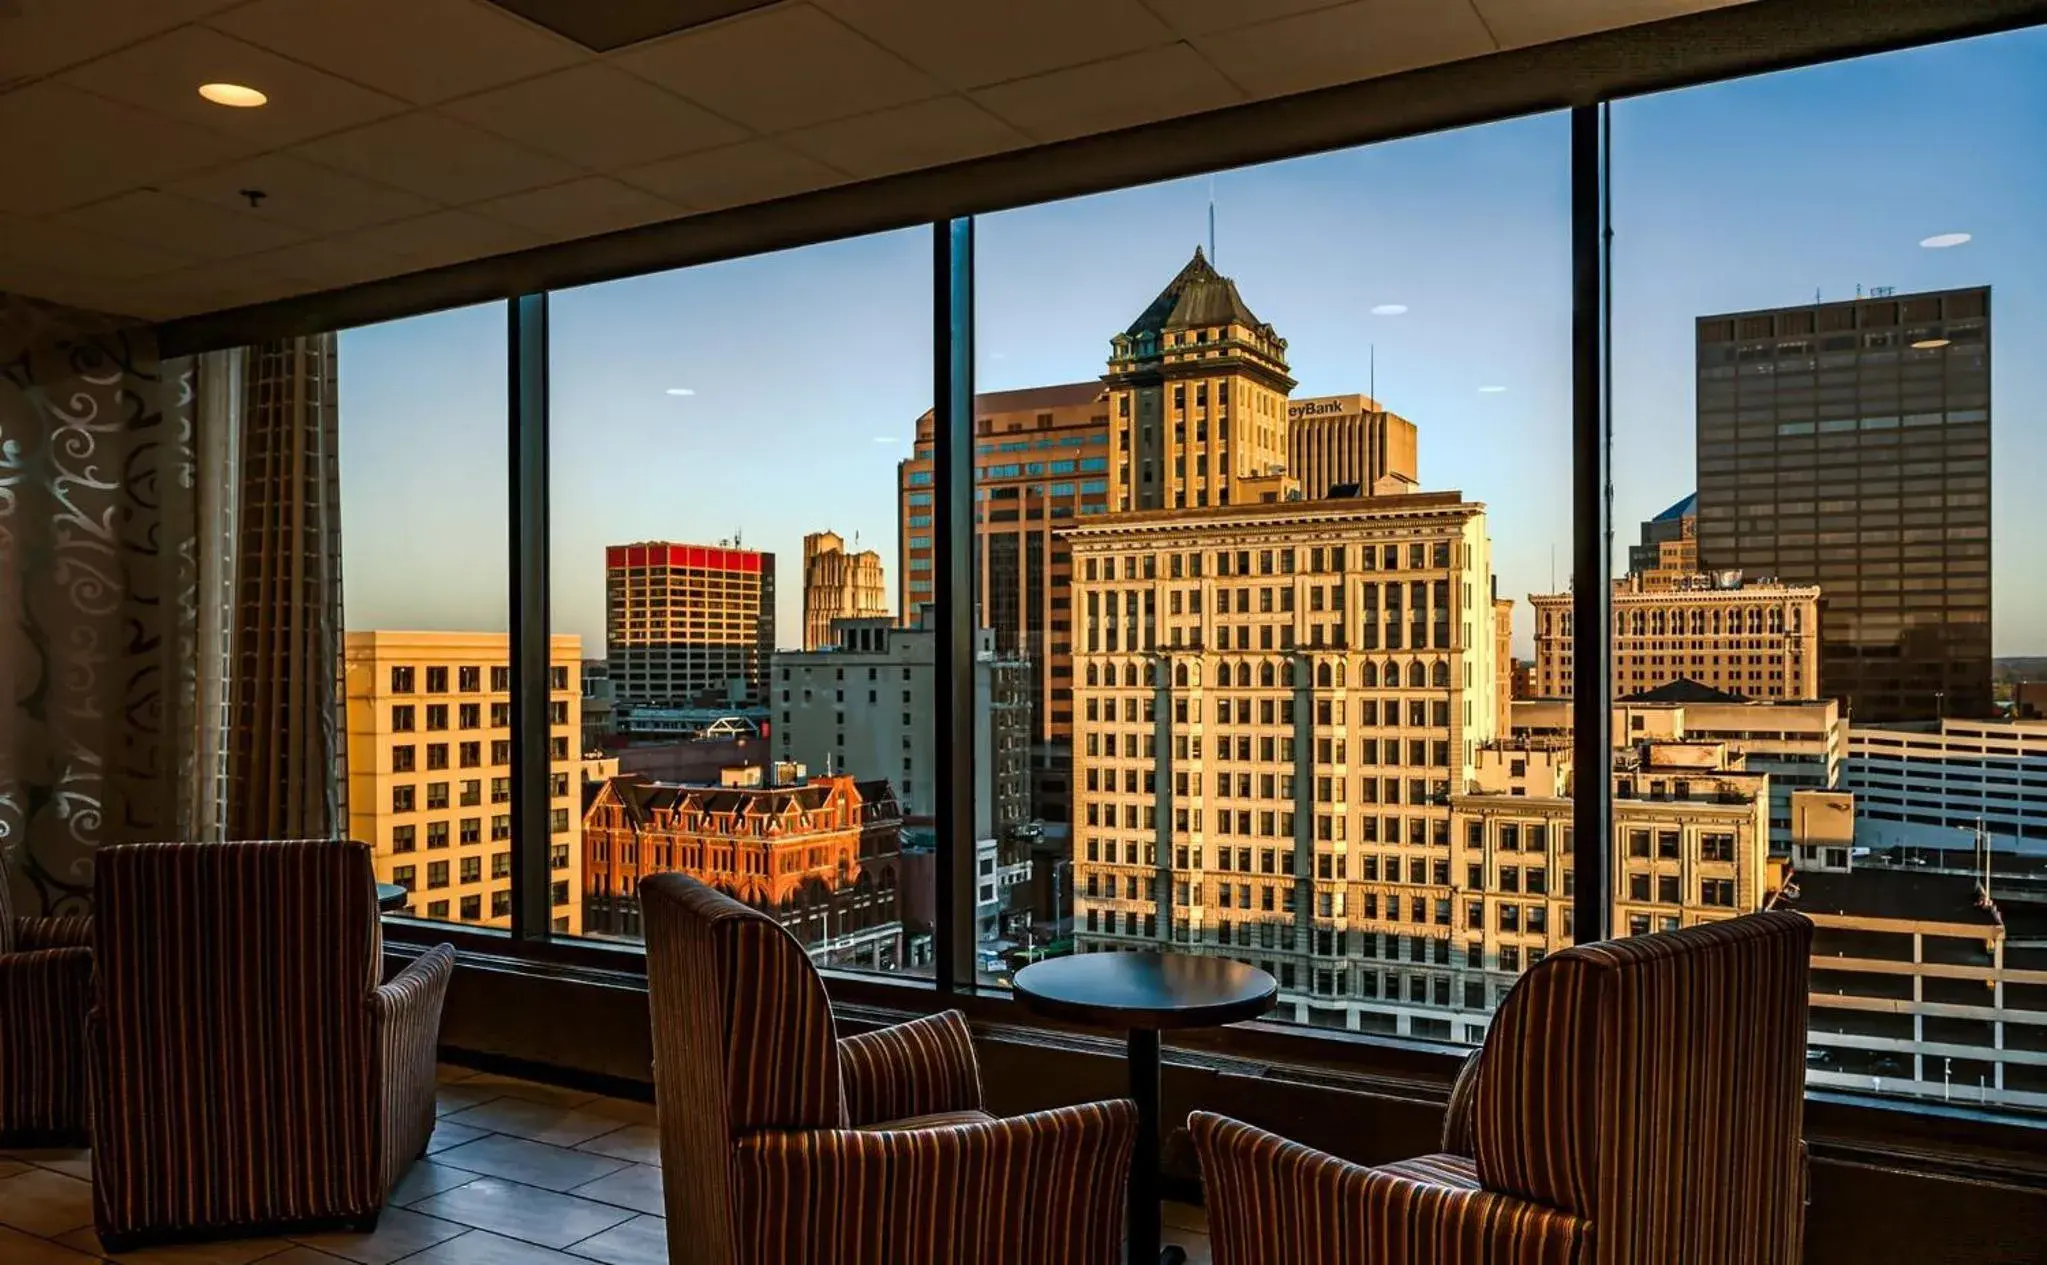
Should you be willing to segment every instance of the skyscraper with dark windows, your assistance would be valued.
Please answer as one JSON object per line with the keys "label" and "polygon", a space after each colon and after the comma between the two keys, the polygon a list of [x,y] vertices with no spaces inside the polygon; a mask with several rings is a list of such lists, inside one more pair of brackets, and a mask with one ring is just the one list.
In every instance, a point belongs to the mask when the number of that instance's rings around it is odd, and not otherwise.
{"label": "skyscraper with dark windows", "polygon": [[1989,286],[1903,295],[1880,293],[1852,300],[1701,317],[1697,321],[1698,565],[1705,571],[1735,570],[1822,589],[1821,694],[1843,699],[1856,724],[1991,715],[1991,295]]}

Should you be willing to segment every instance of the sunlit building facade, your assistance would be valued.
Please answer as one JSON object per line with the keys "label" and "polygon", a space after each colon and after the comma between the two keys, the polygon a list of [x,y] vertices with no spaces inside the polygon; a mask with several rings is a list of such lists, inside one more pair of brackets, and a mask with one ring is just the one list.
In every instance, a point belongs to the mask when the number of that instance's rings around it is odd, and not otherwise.
{"label": "sunlit building facade", "polygon": [[805,535],[803,549],[803,650],[815,650],[833,645],[833,622],[838,619],[883,616],[888,612],[888,596],[880,555],[871,549],[848,553],[843,538],[829,531]]}
{"label": "sunlit building facade", "polygon": [[[1652,585],[1643,574],[1613,581],[1611,654],[1613,692],[1619,697],[1687,680],[1726,694],[1759,699],[1812,699],[1820,696],[1820,589],[1771,581],[1745,583],[1737,576],[1695,575]],[[1531,595],[1536,630],[1533,687],[1540,698],[1569,698],[1574,689],[1572,594]]]}
{"label": "sunlit building facade", "polygon": [[607,659],[616,699],[623,704],[662,706],[718,705],[757,706],[765,704],[768,661],[775,647],[775,554],[723,544],[712,547],[659,541],[610,546],[606,552],[606,621]]}

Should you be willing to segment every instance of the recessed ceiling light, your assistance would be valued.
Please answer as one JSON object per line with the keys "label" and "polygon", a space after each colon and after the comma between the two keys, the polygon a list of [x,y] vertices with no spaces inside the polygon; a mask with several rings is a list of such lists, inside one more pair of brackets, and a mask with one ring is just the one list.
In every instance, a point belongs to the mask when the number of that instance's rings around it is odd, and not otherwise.
{"label": "recessed ceiling light", "polygon": [[876,444],[887,444],[892,445],[899,442],[899,438],[895,436],[876,436],[872,438],[872,442]]}
{"label": "recessed ceiling light", "polygon": [[1972,234],[1965,232],[1951,232],[1930,236],[1921,240],[1920,245],[1925,248],[1934,249],[1942,249],[1962,245],[1972,240]]}
{"label": "recessed ceiling light", "polygon": [[1504,386],[1496,385],[1487,385],[1479,388],[1480,393],[1494,394],[1495,393],[1503,393],[1508,389]]}
{"label": "recessed ceiling light", "polygon": [[1371,310],[1372,314],[1383,316],[1392,316],[1404,314],[1409,310],[1407,305],[1396,303],[1387,303],[1374,306]]}
{"label": "recessed ceiling light", "polygon": [[1950,340],[1946,338],[1931,338],[1917,341],[1910,344],[1913,349],[1924,350],[1930,350],[1939,349],[1950,345]]}
{"label": "recessed ceiling light", "polygon": [[216,104],[237,108],[253,108],[265,105],[268,99],[266,94],[254,88],[232,83],[207,83],[198,87],[199,94],[207,100]]}
{"label": "recessed ceiling light", "polygon": [[682,387],[672,387],[666,389],[666,394],[673,396],[693,396],[695,393],[693,389]]}

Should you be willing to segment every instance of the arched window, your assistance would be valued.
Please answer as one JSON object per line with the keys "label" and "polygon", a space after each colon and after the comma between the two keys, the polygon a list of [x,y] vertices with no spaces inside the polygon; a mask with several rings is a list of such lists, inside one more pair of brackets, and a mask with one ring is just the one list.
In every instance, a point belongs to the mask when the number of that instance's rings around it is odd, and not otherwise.
{"label": "arched window", "polygon": [[1321,687],[1331,687],[1333,678],[1332,670],[1329,662],[1325,661],[1317,665],[1317,677],[1316,684]]}
{"label": "arched window", "polygon": [[1094,686],[1099,685],[1099,672],[1098,665],[1093,662],[1089,662],[1086,667],[1085,679],[1087,685]]}
{"label": "arched window", "polygon": [[1372,661],[1368,660],[1361,664],[1361,685],[1365,687],[1376,687],[1379,681],[1377,664]]}
{"label": "arched window", "polygon": [[1448,688],[1450,684],[1450,669],[1447,661],[1437,661],[1432,667],[1432,684],[1438,688]]}
{"label": "arched window", "polygon": [[1137,665],[1133,662],[1124,664],[1124,686],[1129,687],[1137,687],[1140,683],[1138,675]]}
{"label": "arched window", "polygon": [[1336,687],[1343,688],[1346,684],[1346,664],[1340,660],[1335,663],[1334,676]]}
{"label": "arched window", "polygon": [[1276,682],[1274,667],[1272,661],[1268,660],[1260,664],[1260,685],[1268,688],[1275,686]]}
{"label": "arched window", "polygon": [[1427,671],[1423,663],[1418,660],[1410,663],[1408,670],[1408,684],[1410,688],[1422,688],[1426,686],[1427,680]]}
{"label": "arched window", "polygon": [[1185,662],[1175,663],[1174,674],[1174,685],[1183,687],[1188,685],[1188,674]]}

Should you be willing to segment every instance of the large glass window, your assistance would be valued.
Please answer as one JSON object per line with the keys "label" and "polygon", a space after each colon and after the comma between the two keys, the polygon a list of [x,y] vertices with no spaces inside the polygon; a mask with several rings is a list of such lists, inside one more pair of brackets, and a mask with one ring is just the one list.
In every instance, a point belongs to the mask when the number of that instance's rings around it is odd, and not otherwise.
{"label": "large glass window", "polygon": [[977,221],[976,539],[989,716],[1020,713],[1028,777],[1001,762],[979,780],[991,828],[1022,820],[1024,847],[994,851],[984,943],[1008,959],[1150,947],[1238,957],[1278,978],[1280,1020],[1347,1030],[1474,1042],[1519,965],[1568,942],[1569,848],[1568,766],[1552,735],[1517,736],[1513,684],[1535,628],[1525,596],[1558,590],[1557,559],[1569,559],[1570,261],[1567,119],[1545,116],[990,215]]}
{"label": "large glass window", "polygon": [[1816,921],[1808,1081],[1829,1089],[2037,1109],[2047,1107],[2047,997],[2027,973],[2043,967],[2037,854],[2047,842],[2047,726],[2023,716],[2047,643],[2047,590],[2028,543],[2047,530],[2033,478],[2047,458],[2047,433],[2031,410],[2047,383],[2037,346],[2046,330],[2047,100],[2038,75],[2047,35],[2037,29],[1621,102],[1612,107],[1615,522],[1629,548],[1616,551],[1611,643],[1617,740],[1628,744],[1616,792],[1616,823],[1645,846],[1616,849],[1617,929],[1653,931],[1776,907],[1800,909]]}
{"label": "large glass window", "polygon": [[823,966],[925,972],[931,968],[935,790],[934,635],[896,595],[898,549],[892,531],[898,472],[932,392],[930,231],[921,228],[563,291],[551,295],[551,614],[557,654],[581,675],[562,725],[567,777],[556,780],[566,881],[579,903],[578,931],[594,937],[639,939],[638,881],[660,871],[688,872],[777,917]]}
{"label": "large glass window", "polygon": [[[340,332],[332,368],[338,381],[344,623],[343,664],[348,836],[372,845],[379,881],[418,888],[419,850],[428,851],[427,877],[436,899],[411,901],[410,914],[508,928],[504,912],[482,915],[509,886],[509,875],[483,880],[482,857],[508,855],[508,839],[485,839],[468,769],[484,769],[481,742],[509,737],[506,727],[483,728],[484,702],[506,700],[509,638],[505,307],[490,304]],[[509,769],[509,742],[494,741],[489,768],[500,776]],[[461,861],[451,882],[448,856]]]}

